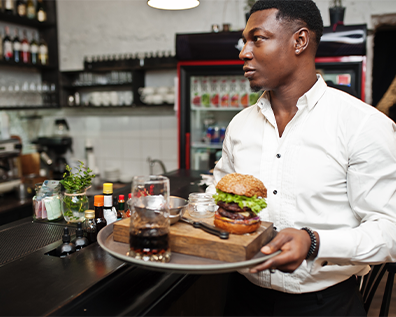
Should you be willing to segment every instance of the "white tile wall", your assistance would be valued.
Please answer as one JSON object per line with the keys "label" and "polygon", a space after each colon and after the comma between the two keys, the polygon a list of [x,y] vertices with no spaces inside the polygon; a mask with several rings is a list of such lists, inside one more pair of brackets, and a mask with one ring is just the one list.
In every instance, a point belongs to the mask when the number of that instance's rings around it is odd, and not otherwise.
{"label": "white tile wall", "polygon": [[[51,135],[55,119],[66,118],[70,128],[70,135],[73,139],[73,153],[67,153],[66,157],[70,165],[74,165],[76,161],[81,160],[85,161],[85,146],[88,138],[93,146],[97,166],[102,177],[106,168],[117,167],[122,174],[131,177],[135,175],[149,175],[149,165],[147,158],[162,160],[165,165],[167,172],[178,168],[177,116],[173,115],[135,116],[99,116],[86,115],[82,116],[72,115],[65,115],[60,112],[45,115],[41,120],[39,136],[46,136]],[[22,121],[16,117],[14,112],[13,117],[13,125],[18,126],[20,130],[23,125],[18,124]],[[158,174],[163,172],[157,163],[154,167],[154,173]]]}

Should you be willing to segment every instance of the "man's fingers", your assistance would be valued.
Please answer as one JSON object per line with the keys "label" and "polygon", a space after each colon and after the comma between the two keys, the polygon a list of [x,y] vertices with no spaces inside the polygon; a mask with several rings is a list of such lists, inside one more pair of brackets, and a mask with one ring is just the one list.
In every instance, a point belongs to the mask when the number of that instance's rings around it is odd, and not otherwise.
{"label": "man's fingers", "polygon": [[281,249],[282,246],[290,240],[290,237],[285,235],[280,232],[281,233],[278,233],[276,237],[267,244],[261,248],[261,252],[265,254],[271,254]]}

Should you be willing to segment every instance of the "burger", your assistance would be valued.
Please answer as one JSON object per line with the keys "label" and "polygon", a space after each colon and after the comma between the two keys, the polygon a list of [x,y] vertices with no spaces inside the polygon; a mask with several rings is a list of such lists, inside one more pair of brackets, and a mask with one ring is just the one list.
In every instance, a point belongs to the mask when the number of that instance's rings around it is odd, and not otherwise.
{"label": "burger", "polygon": [[219,207],[215,214],[214,223],[215,226],[231,233],[238,234],[242,234],[254,232],[260,227],[261,223],[258,213],[267,206],[265,199],[267,196],[267,190],[262,182],[258,179],[250,175],[245,175],[237,173],[233,173],[225,176],[220,180],[216,186],[216,193],[213,197]]}

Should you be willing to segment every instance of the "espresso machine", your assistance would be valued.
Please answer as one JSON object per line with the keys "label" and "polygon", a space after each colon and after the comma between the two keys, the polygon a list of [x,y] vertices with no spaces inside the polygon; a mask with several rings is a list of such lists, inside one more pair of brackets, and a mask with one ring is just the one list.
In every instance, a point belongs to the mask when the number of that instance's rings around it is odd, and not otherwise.
{"label": "espresso machine", "polygon": [[54,123],[54,128],[53,132],[51,136],[44,137],[40,137],[36,140],[32,142],[37,144],[37,150],[40,154],[41,159],[44,170],[45,168],[48,172],[48,177],[54,180],[58,180],[62,179],[66,169],[65,169],[67,162],[65,155],[69,149],[72,153],[72,138],[68,134],[69,128],[67,123],[65,119],[57,119]]}
{"label": "espresso machine", "polygon": [[21,184],[21,172],[20,168],[17,157],[21,154],[22,145],[20,139],[0,139],[0,194],[11,191],[17,187]]}

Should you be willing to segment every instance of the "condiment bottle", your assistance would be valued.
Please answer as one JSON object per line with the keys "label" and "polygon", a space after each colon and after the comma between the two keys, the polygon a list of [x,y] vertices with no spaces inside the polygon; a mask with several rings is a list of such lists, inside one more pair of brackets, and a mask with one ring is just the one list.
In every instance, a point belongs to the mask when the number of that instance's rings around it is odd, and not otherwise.
{"label": "condiment bottle", "polygon": [[65,227],[64,229],[64,233],[62,237],[62,244],[56,248],[56,254],[60,257],[62,258],[65,257],[70,254],[75,252],[76,250],[74,243],[69,242],[71,241],[68,227]]}
{"label": "condiment bottle", "polygon": [[97,241],[98,228],[97,224],[95,220],[95,211],[93,210],[86,210],[85,213],[85,220],[83,228],[85,235],[89,242],[89,243],[93,243]]}
{"label": "condiment bottle", "polygon": [[83,248],[89,245],[89,241],[85,236],[84,238],[84,234],[81,221],[77,223],[76,235],[76,239],[73,241],[76,247],[76,251],[78,251]]}
{"label": "condiment bottle", "polygon": [[130,202],[131,204],[131,193],[129,193],[128,196],[127,206],[128,206],[127,210],[125,212],[126,217],[131,217]]}
{"label": "condiment bottle", "polygon": [[107,221],[104,216],[104,196],[102,195],[95,195],[94,198],[94,206],[95,212],[94,210],[95,215],[96,216],[94,216],[97,229],[97,233],[98,232],[104,227],[107,225]]}
{"label": "condiment bottle", "polygon": [[105,219],[106,219],[107,223],[107,224],[111,224],[117,220],[117,216],[116,211],[113,207],[113,184],[111,183],[104,183],[103,186],[104,206],[103,210]]}
{"label": "condiment bottle", "polygon": [[120,214],[120,219],[122,218],[126,218],[125,213],[125,204],[124,195],[119,195],[118,202],[117,219]]}

